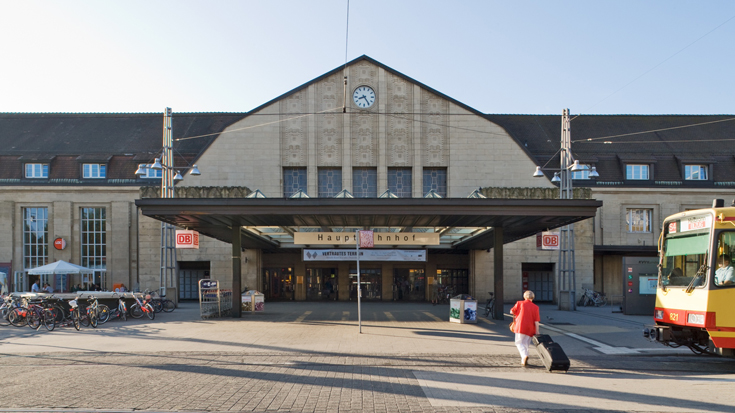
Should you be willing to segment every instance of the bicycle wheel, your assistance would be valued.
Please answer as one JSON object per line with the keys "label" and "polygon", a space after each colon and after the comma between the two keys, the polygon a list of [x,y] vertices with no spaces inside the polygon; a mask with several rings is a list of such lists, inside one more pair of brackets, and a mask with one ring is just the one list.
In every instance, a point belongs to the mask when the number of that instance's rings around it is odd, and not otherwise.
{"label": "bicycle wheel", "polygon": [[149,303],[156,313],[161,313],[159,312],[163,311],[163,302],[159,299],[155,299],[157,300],[151,300],[150,303]]}
{"label": "bicycle wheel", "polygon": [[39,329],[42,323],[42,316],[40,312],[35,309],[32,310],[29,310],[29,312],[27,318],[27,323],[29,327],[33,329]]}
{"label": "bicycle wheel", "polygon": [[151,305],[150,303],[146,303],[145,306],[147,310],[146,313],[149,319],[153,320],[155,317],[155,311]]}
{"label": "bicycle wheel", "polygon": [[96,309],[89,312],[89,318],[90,324],[93,328],[97,328],[99,323],[99,320]]}
{"label": "bicycle wheel", "polygon": [[58,304],[54,304],[51,308],[54,312],[55,316],[55,323],[57,324],[61,324],[66,318],[65,316],[65,312],[62,307]]}
{"label": "bicycle wheel", "polygon": [[[21,327],[26,325],[28,320],[27,319],[27,315],[29,310],[21,308],[14,308],[8,315],[8,320],[10,324],[16,327]],[[26,311],[24,314],[24,310]]]}
{"label": "bicycle wheel", "polygon": [[44,325],[48,331],[53,331],[55,327],[56,323],[56,312],[51,308],[45,308],[43,311],[43,321]]}
{"label": "bicycle wheel", "polygon": [[79,312],[78,310],[72,310],[71,315],[71,317],[73,325],[78,332],[81,328],[81,323],[80,319]]}
{"label": "bicycle wheel", "polygon": [[136,303],[130,307],[129,313],[130,311],[130,316],[137,319],[137,318],[141,318],[143,315],[143,311],[140,306]]}
{"label": "bicycle wheel", "polygon": [[103,304],[99,304],[98,309],[98,320],[100,324],[103,324],[109,321],[110,317],[111,311],[108,306],[107,306]]}
{"label": "bicycle wheel", "polygon": [[172,300],[166,299],[163,302],[163,311],[166,312],[170,312],[174,311],[176,307],[175,303]]}
{"label": "bicycle wheel", "polygon": [[89,327],[90,325],[90,321],[88,313],[85,308],[84,310],[78,310],[78,318],[81,325],[85,327]]}
{"label": "bicycle wheel", "polygon": [[5,326],[10,325],[9,316],[10,312],[11,314],[11,309],[12,308],[3,306],[0,310],[0,326]]}

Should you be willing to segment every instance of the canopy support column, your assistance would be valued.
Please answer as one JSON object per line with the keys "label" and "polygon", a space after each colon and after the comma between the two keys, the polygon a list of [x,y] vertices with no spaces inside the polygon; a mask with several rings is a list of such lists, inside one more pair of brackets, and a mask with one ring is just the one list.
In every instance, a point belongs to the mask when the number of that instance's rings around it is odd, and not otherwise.
{"label": "canopy support column", "polygon": [[494,306],[494,319],[499,320],[504,320],[504,299],[503,254],[503,240],[504,236],[502,227],[493,227],[494,237],[494,295],[495,299]]}
{"label": "canopy support column", "polygon": [[241,299],[242,301],[241,292],[241,255],[242,251],[241,246],[241,229],[240,225],[234,225],[232,228],[232,311],[232,318],[241,318]]}

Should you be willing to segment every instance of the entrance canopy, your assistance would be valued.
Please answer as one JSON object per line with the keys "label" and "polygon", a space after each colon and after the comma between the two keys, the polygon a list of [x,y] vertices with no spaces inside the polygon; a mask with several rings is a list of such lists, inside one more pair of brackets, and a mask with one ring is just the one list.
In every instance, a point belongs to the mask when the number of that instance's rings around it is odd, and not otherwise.
{"label": "entrance canopy", "polygon": [[209,236],[232,244],[233,227],[240,226],[241,244],[243,248],[256,249],[303,248],[293,243],[293,234],[298,231],[311,232],[351,232],[358,229],[372,229],[379,232],[432,232],[440,234],[440,246],[425,246],[430,249],[465,250],[494,248],[494,228],[503,228],[503,243],[508,243],[552,229],[593,217],[603,202],[595,200],[527,199],[419,198],[194,198],[180,198],[170,199],[148,198],[135,201],[143,215]]}

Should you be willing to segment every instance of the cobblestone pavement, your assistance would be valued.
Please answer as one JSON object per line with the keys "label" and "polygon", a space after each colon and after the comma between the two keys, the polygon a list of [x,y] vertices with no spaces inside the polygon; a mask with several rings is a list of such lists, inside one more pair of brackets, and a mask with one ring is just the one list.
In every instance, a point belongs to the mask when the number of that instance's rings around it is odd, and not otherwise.
{"label": "cobblestone pavement", "polygon": [[[735,363],[727,359],[672,355],[609,355],[570,346],[573,369],[568,373],[547,373],[535,357],[528,368],[520,367],[513,347],[499,345],[511,339],[504,324],[452,325],[443,321],[410,323],[406,321],[417,317],[382,305],[380,311],[390,311],[391,316],[381,324],[374,321],[363,335],[355,335],[353,323],[344,326],[307,321],[299,308],[292,316],[270,316],[289,321],[249,324],[253,334],[233,337],[232,320],[209,321],[197,340],[182,339],[192,329],[203,328],[195,317],[187,321],[186,313],[139,324],[108,324],[97,330],[38,332],[29,333],[27,329],[0,329],[0,368],[4,378],[0,396],[0,411],[89,411],[218,412],[241,411],[272,412],[532,412],[642,411],[649,412],[735,412],[735,396],[732,392]],[[240,341],[250,344],[235,351],[223,351],[221,342]],[[194,347],[182,347],[176,351],[158,351],[164,343],[183,343]],[[279,345],[254,345],[265,340],[261,334],[279,337]],[[124,342],[130,350],[104,351],[117,341]],[[560,319],[563,315],[554,314],[560,329],[570,320],[579,326],[579,319]],[[312,321],[321,319],[318,307],[310,307]],[[341,309],[333,306],[325,309],[341,316]],[[141,329],[148,329],[156,334],[135,335]],[[432,308],[419,307],[419,313],[432,312]],[[586,315],[598,327],[603,322]],[[457,340],[456,353],[450,344]],[[610,319],[611,327],[622,329]],[[327,345],[342,340],[340,345]],[[413,344],[413,351],[404,351]]]}

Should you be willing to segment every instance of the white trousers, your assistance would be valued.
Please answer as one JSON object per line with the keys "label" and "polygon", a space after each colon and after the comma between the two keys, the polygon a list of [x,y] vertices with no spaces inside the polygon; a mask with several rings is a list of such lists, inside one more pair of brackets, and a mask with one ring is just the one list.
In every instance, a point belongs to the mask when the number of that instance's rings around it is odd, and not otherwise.
{"label": "white trousers", "polygon": [[521,358],[526,358],[529,354],[529,347],[532,337],[530,336],[519,333],[515,333],[515,344],[520,354]]}

